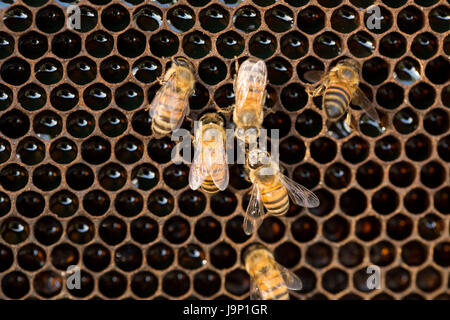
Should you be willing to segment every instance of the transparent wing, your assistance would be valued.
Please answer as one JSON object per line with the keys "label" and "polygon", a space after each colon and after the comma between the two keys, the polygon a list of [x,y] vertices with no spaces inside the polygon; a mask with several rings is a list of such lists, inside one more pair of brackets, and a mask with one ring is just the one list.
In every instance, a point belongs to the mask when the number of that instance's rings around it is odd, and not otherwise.
{"label": "transparent wing", "polygon": [[159,105],[162,92],[164,91],[164,87],[161,87],[157,92],[151,103],[149,107],[149,114],[151,118],[155,118],[154,117],[156,113],[157,107]]}
{"label": "transparent wing", "polygon": [[277,263],[276,264],[278,269],[285,283],[286,287],[292,290],[301,290],[302,288],[302,282],[299,277],[289,270]]}
{"label": "transparent wing", "polygon": [[[239,69],[235,84],[235,96],[236,106],[240,106],[246,99],[250,89],[255,89],[262,88],[265,90],[267,79],[267,69],[264,61],[262,60],[255,61],[254,59],[248,59],[242,63]],[[257,105],[263,105],[265,96],[264,94],[260,94],[254,102]]]}
{"label": "transparent wing", "polygon": [[281,181],[286,188],[292,200],[298,205],[305,207],[312,208],[320,206],[320,202],[316,195],[311,191],[303,186],[284,175],[279,172],[279,177]]}
{"label": "transparent wing", "polygon": [[357,88],[354,94],[352,101],[353,104],[360,106],[369,117],[370,118],[375,121],[379,123],[380,123],[380,119],[376,110],[374,103],[369,100],[363,91],[359,88]]}
{"label": "transparent wing", "polygon": [[202,149],[200,148],[196,148],[195,150],[193,162],[192,162],[189,175],[189,184],[191,189],[196,190],[199,188],[204,181],[207,176],[207,173],[205,165],[203,164]]}
{"label": "transparent wing", "polygon": [[244,226],[243,224],[244,231],[247,235],[251,235],[255,231],[257,230],[259,226],[262,221],[263,213],[263,209],[261,203],[261,199],[259,189],[255,183],[252,190],[251,196],[244,219]]}
{"label": "transparent wing", "polygon": [[227,157],[224,145],[224,138],[221,133],[217,138],[219,143],[215,143],[213,148],[205,150],[204,156],[207,158],[206,165],[207,163],[207,168],[211,177],[218,189],[222,191],[225,190],[228,185],[229,179],[229,173],[227,161]]}
{"label": "transparent wing", "polygon": [[325,75],[325,71],[321,70],[309,70],[303,74],[303,77],[308,81],[312,83],[320,82],[324,79]]}
{"label": "transparent wing", "polygon": [[256,283],[257,282],[251,279],[250,282],[250,299],[253,300],[261,300],[262,297],[261,296],[259,288]]}

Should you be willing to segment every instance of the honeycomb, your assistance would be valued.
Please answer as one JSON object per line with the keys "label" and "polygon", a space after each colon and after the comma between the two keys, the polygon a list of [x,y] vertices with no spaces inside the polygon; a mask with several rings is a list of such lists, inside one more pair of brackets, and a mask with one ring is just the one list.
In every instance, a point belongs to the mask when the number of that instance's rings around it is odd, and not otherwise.
{"label": "honeycomb", "polygon": [[[0,278],[0,299],[246,299],[249,295],[249,278],[240,261],[243,250],[251,243],[260,242],[273,251],[278,262],[294,271],[303,281],[303,290],[291,293],[292,299],[449,299],[450,232],[449,137],[450,77],[450,2],[433,0],[279,0],[157,0],[145,3],[141,0],[80,0],[81,30],[71,30],[66,26],[68,0],[0,0]],[[171,163],[170,154],[175,143],[168,138],[153,139],[148,114],[144,110],[159,87],[157,80],[165,71],[172,56],[183,55],[192,60],[197,70],[195,92],[189,101],[192,121],[210,106],[225,108],[234,102],[232,80],[235,73],[234,57],[254,56],[266,60],[269,80],[267,106],[273,111],[265,116],[264,127],[281,130],[280,155],[282,165],[293,179],[314,190],[322,202],[318,208],[308,210],[292,205],[287,217],[267,217],[258,232],[250,237],[242,231],[243,214],[249,199],[249,184],[244,178],[242,166],[232,165],[229,189],[211,196],[188,188],[188,165]],[[305,70],[326,70],[344,56],[362,62],[362,89],[376,104],[388,131],[380,135],[373,124],[361,117],[361,134],[328,135],[319,99],[307,98]],[[66,288],[64,273],[71,264],[81,267],[81,290]],[[378,265],[381,271],[381,289],[371,290],[366,286],[367,266]],[[381,10],[380,29],[369,30],[367,7],[376,3]],[[183,125],[190,129],[193,123],[188,119]]]}

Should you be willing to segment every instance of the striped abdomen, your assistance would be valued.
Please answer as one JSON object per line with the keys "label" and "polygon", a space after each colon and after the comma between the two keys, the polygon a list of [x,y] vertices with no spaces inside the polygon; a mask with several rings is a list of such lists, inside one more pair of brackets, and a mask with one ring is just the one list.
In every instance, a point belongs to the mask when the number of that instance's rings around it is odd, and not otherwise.
{"label": "striped abdomen", "polygon": [[282,184],[280,179],[276,179],[276,182],[269,186],[265,185],[260,185],[260,189],[261,199],[263,203],[269,214],[276,215],[283,215],[288,211],[289,207],[289,198],[285,186]]}
{"label": "striped abdomen", "polygon": [[343,85],[338,83],[334,83],[327,87],[324,93],[323,98],[323,104],[328,120],[336,120],[344,115],[350,102],[351,98],[351,94],[349,90]]}
{"label": "striped abdomen", "polygon": [[160,97],[158,105],[156,107],[156,111],[155,116],[152,120],[152,129],[153,133],[157,136],[163,136],[171,133],[180,121],[184,110],[187,106],[183,94],[172,90],[167,90],[165,94]]}
{"label": "striped abdomen", "polygon": [[262,300],[289,300],[288,290],[280,274],[277,270],[273,269],[270,273],[265,275],[261,274],[257,280],[260,293]]}
{"label": "striped abdomen", "polygon": [[218,186],[219,185],[223,184],[226,179],[226,172],[223,165],[216,165],[211,168],[210,168],[208,172],[210,175],[206,177],[201,187],[205,192],[210,193],[215,193],[219,191],[219,190],[214,181],[217,181]]}

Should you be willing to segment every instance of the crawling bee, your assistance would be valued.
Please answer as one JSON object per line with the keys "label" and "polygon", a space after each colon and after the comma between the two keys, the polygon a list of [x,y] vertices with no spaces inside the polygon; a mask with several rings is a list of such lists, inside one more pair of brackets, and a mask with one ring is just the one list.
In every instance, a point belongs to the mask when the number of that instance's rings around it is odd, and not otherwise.
{"label": "crawling bee", "polygon": [[172,64],[164,76],[163,80],[161,80],[162,86],[156,94],[149,108],[149,113],[152,118],[152,131],[156,137],[161,137],[169,134],[180,127],[188,110],[188,97],[192,94],[195,82],[194,75],[194,67],[189,61],[182,57],[178,57],[172,60]]}
{"label": "crawling bee", "polygon": [[235,104],[233,114],[233,121],[236,126],[236,134],[238,138],[244,139],[245,131],[249,130],[251,136],[258,136],[260,127],[262,126],[264,115],[263,109],[266,96],[267,70],[264,60],[249,58],[243,62],[241,66],[238,69],[237,76],[234,83],[235,99]]}
{"label": "crawling bee", "polygon": [[299,290],[302,288],[302,282],[298,277],[287,269],[278,264],[275,260],[271,252],[261,245],[259,244],[253,244],[244,250],[243,257],[245,267],[250,276],[251,281],[250,296],[251,300],[289,300],[288,289]]}
{"label": "crawling bee", "polygon": [[207,113],[200,118],[200,126],[196,131],[194,144],[195,148],[194,158],[191,167],[189,177],[189,182],[191,189],[195,190],[201,187],[206,193],[213,193],[223,190],[227,187],[229,179],[229,172],[227,163],[226,148],[225,149],[226,137],[223,120],[217,113]]}
{"label": "crawling bee", "polygon": [[283,215],[289,210],[289,196],[292,198],[293,202],[300,206],[309,207],[317,207],[321,203],[314,193],[281,173],[278,165],[271,159],[269,153],[260,149],[254,149],[249,152],[246,165],[249,172],[250,181],[254,184],[244,220],[244,232],[249,235],[258,228],[262,220],[264,214],[263,207],[265,207],[268,214],[277,215]]}
{"label": "crawling bee", "polygon": [[345,59],[332,68],[328,74],[324,74],[324,72],[315,70],[306,72],[304,75],[305,79],[312,82],[316,82],[317,87],[308,93],[313,97],[323,95],[323,106],[327,119],[331,122],[336,122],[346,114],[345,122],[349,128],[356,130],[359,127],[355,118],[354,110],[349,107],[350,102],[361,107],[370,119],[380,125],[380,120],[376,110],[373,104],[359,88],[361,66],[357,61],[350,59]]}

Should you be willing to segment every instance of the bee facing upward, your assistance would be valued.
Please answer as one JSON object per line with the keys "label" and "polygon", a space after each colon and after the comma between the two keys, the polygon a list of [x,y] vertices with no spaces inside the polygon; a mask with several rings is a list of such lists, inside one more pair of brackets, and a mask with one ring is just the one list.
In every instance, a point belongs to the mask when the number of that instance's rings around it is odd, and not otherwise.
{"label": "bee facing upward", "polygon": [[260,128],[263,122],[263,108],[266,95],[267,69],[264,61],[253,58],[249,58],[242,63],[237,72],[234,84],[235,98],[235,105],[233,113],[233,121],[236,126],[236,132],[238,137],[239,137],[246,133],[242,131],[250,130],[250,133],[257,136]]}
{"label": "bee facing upward", "polygon": [[289,300],[288,289],[299,290],[302,288],[302,282],[298,277],[287,269],[278,264],[271,253],[261,245],[257,244],[253,244],[244,251],[243,258],[246,269],[250,276],[251,281],[250,296],[251,300]]}
{"label": "bee facing upward", "polygon": [[326,74],[322,71],[310,71],[305,73],[304,76],[308,81],[316,82],[317,87],[309,92],[312,97],[323,95],[322,105],[324,109],[327,119],[331,122],[335,122],[346,114],[345,122],[350,128],[358,130],[358,126],[354,112],[349,106],[351,101],[354,105],[358,105],[364,110],[368,117],[379,124],[380,120],[373,104],[359,88],[361,66],[356,60],[346,59],[341,61]]}
{"label": "bee facing upward", "polygon": [[200,118],[200,127],[196,129],[194,145],[195,149],[194,158],[191,167],[189,177],[189,182],[191,189],[195,190],[201,187],[206,193],[213,193],[223,190],[227,187],[229,179],[229,173],[226,152],[226,136],[224,128],[224,121],[217,113],[207,113]]}
{"label": "bee facing upward", "polygon": [[264,206],[268,214],[277,215],[283,215],[289,210],[289,195],[295,204],[305,207],[317,207],[320,203],[319,199],[309,190],[281,173],[278,165],[271,159],[269,153],[260,149],[254,149],[249,152],[246,166],[249,173],[250,181],[254,184],[244,220],[244,230],[246,234],[250,234],[257,229],[262,220],[264,213]]}
{"label": "bee facing upward", "polygon": [[157,137],[161,137],[169,134],[174,130],[180,127],[188,110],[188,97],[192,94],[195,82],[194,75],[194,67],[189,61],[182,57],[178,57],[172,60],[172,65],[167,71],[162,81],[162,86],[156,94],[149,108],[149,113],[152,119],[152,128],[153,134]]}

